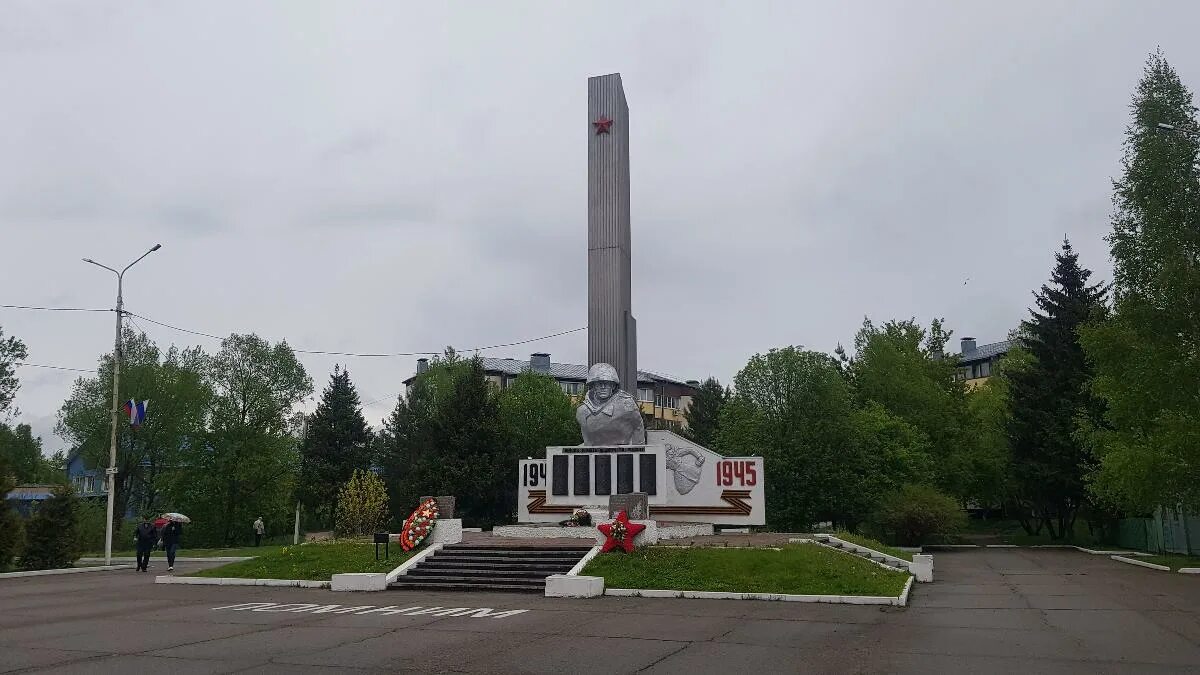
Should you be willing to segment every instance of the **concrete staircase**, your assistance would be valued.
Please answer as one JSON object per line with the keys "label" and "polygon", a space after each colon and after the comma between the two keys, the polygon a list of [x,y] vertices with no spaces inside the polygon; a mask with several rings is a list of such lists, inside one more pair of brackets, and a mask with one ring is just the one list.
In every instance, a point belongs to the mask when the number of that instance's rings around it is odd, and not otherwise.
{"label": "concrete staircase", "polygon": [[864,547],[850,546],[837,539],[818,536],[815,540],[818,544],[872,561],[906,573],[910,571],[908,564]]}
{"label": "concrete staircase", "polygon": [[555,574],[564,574],[577,564],[592,546],[539,546],[527,545],[483,546],[463,544],[446,545],[420,562],[389,585],[392,590],[470,590],[545,593],[545,577]]}

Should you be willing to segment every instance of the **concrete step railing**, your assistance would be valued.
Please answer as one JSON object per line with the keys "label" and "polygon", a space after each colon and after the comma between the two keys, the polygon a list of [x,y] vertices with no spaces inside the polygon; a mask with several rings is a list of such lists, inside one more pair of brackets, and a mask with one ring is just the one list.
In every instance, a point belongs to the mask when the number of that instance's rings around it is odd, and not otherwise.
{"label": "concrete step railing", "polygon": [[925,554],[914,554],[912,562],[892,555],[840,539],[832,535],[824,534],[817,534],[812,537],[818,544],[858,556],[885,567],[907,572],[913,575],[918,582],[933,582],[933,556]]}

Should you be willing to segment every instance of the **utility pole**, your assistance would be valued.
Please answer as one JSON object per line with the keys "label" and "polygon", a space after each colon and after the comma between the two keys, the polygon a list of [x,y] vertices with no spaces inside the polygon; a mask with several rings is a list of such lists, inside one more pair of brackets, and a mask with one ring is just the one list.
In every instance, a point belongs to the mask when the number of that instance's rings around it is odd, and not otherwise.
{"label": "utility pole", "polygon": [[119,422],[119,381],[122,356],[123,274],[135,264],[151,253],[160,249],[162,244],[157,244],[144,254],[119,271],[88,258],[82,260],[115,273],[118,281],[116,305],[116,328],[113,358],[113,378],[109,466],[106,470],[107,497],[105,545],[105,565],[112,565],[112,543],[115,500],[117,444],[117,430]]}

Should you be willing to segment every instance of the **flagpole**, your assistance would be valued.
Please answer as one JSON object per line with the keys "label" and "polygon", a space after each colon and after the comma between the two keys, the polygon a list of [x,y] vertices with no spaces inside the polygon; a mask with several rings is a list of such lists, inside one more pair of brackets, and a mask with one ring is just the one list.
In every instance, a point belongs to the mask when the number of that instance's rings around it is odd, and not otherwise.
{"label": "flagpole", "polygon": [[116,484],[115,485],[117,452],[117,430],[119,422],[119,381],[122,356],[123,281],[123,274],[135,264],[151,253],[161,248],[161,244],[157,244],[119,272],[88,258],[82,259],[86,262],[107,269],[117,275],[118,283],[116,305],[116,325],[113,358],[113,378],[109,465],[106,470],[107,494],[105,548],[105,566],[112,565],[112,546]]}

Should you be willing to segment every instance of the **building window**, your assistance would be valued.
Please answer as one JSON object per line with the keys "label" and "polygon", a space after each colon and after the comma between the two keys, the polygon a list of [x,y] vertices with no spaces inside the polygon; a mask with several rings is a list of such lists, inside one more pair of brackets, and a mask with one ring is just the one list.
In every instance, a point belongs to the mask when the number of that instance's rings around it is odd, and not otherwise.
{"label": "building window", "polygon": [[664,394],[656,394],[654,398],[656,407],[664,408],[679,409],[679,396],[671,396]]}
{"label": "building window", "polygon": [[584,383],[573,381],[560,381],[559,384],[564,393],[571,395],[581,395],[584,390]]}
{"label": "building window", "polygon": [[649,402],[654,400],[654,396],[653,389],[649,388],[639,388],[637,397],[639,401]]}
{"label": "building window", "polygon": [[991,365],[990,361],[986,361],[979,364],[980,377],[989,377],[991,374]]}

